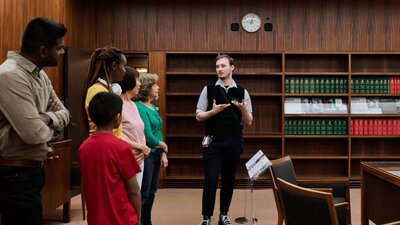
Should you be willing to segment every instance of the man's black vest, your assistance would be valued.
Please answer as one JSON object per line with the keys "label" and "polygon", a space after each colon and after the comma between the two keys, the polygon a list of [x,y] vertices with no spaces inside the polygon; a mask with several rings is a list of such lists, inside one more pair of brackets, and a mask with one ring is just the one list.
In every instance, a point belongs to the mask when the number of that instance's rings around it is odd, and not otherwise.
{"label": "man's black vest", "polygon": [[238,85],[236,87],[232,87],[228,89],[227,93],[224,88],[218,85],[212,84],[207,86],[208,105],[207,110],[208,111],[212,109],[214,99],[216,100],[216,104],[223,104],[230,103],[231,105],[219,113],[206,120],[205,125],[205,133],[208,135],[219,135],[242,134],[242,115],[240,109],[231,103],[232,99],[241,102],[244,98],[245,89]]}

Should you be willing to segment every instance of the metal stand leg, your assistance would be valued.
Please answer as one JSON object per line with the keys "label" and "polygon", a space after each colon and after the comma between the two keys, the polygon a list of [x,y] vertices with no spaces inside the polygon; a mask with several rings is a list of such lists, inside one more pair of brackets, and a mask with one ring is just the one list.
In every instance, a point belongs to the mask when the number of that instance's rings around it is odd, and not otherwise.
{"label": "metal stand leg", "polygon": [[253,204],[253,182],[255,181],[251,180],[250,183],[250,188],[251,192],[250,197],[250,204],[252,219],[252,223],[253,225],[257,224],[258,220],[254,215]]}
{"label": "metal stand leg", "polygon": [[247,195],[246,191],[248,187],[248,183],[247,186],[247,188],[246,186],[244,193],[245,197],[244,204],[245,202],[244,207],[244,215],[243,217],[239,217],[235,219],[235,222],[240,224],[244,224],[248,222],[248,219],[246,218],[247,212]]}

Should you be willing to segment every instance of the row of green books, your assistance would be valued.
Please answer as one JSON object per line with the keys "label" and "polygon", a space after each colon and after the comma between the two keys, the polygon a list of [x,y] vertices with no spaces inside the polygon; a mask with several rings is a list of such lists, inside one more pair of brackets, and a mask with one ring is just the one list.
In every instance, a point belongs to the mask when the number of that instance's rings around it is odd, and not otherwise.
{"label": "row of green books", "polygon": [[372,78],[352,78],[351,83],[351,93],[354,94],[388,94],[389,92],[389,78],[380,78],[374,77],[376,78],[370,77]]}
{"label": "row of green books", "polygon": [[285,93],[301,93],[305,94],[324,93],[347,93],[347,78],[341,77],[285,77]]}
{"label": "row of green books", "polygon": [[284,125],[285,135],[347,135],[347,120],[341,119],[286,119]]}

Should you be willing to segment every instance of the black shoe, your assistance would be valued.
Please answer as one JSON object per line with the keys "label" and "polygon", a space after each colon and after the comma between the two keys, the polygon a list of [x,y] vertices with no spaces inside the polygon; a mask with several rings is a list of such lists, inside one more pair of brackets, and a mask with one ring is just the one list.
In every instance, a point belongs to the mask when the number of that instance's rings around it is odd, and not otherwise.
{"label": "black shoe", "polygon": [[211,220],[209,219],[203,219],[203,221],[198,225],[211,225]]}
{"label": "black shoe", "polygon": [[220,214],[219,219],[218,225],[232,225],[232,224],[228,216],[226,215],[221,215]]}

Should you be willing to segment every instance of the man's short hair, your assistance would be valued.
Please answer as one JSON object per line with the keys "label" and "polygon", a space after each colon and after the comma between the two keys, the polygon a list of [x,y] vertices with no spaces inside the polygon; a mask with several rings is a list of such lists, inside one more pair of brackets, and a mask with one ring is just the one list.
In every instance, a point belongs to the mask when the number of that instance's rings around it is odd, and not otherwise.
{"label": "man's short hair", "polygon": [[216,57],[216,61],[218,61],[218,60],[223,58],[227,58],[229,61],[230,66],[234,65],[234,59],[227,54],[221,54]]}
{"label": "man's short hair", "polygon": [[123,102],[120,96],[113,93],[107,92],[99,92],[92,98],[89,104],[89,115],[93,122],[98,126],[104,126],[110,124],[117,115],[122,112],[122,108]]}
{"label": "man's short hair", "polygon": [[30,21],[26,27],[22,37],[21,52],[28,53],[32,53],[38,49],[42,46],[44,46],[48,49],[50,49],[57,45],[58,41],[65,36],[67,31],[66,27],[62,24],[46,18],[39,17]]}

